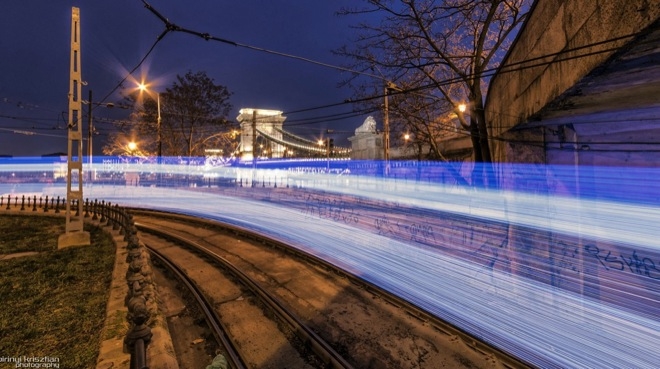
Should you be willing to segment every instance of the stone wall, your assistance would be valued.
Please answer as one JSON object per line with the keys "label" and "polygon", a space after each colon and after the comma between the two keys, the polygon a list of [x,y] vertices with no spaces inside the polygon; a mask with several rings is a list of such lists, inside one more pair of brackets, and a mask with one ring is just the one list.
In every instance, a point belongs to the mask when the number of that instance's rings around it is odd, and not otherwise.
{"label": "stone wall", "polygon": [[[618,0],[596,1],[572,0],[538,0],[533,6],[529,17],[509,51],[497,75],[491,80],[485,109],[491,135],[498,138],[515,126],[527,123],[528,119],[574,85],[582,78],[604,62],[620,48],[632,40],[632,35],[652,24],[660,14],[660,5],[657,1],[645,0]],[[506,142],[495,140],[492,142],[493,158],[497,161],[509,161]]]}

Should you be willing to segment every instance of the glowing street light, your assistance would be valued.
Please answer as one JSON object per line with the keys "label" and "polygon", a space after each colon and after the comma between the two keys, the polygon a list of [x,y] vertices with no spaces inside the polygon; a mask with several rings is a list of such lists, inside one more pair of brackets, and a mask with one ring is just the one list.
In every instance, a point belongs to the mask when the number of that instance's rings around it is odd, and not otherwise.
{"label": "glowing street light", "polygon": [[[157,156],[157,163],[159,168],[157,176],[157,181],[160,185],[161,179],[161,171],[160,167],[162,160],[162,148],[161,125],[161,119],[160,98],[160,94],[157,92],[155,92],[157,97],[157,137],[158,141]],[[138,83],[138,89],[143,92],[148,92],[147,85],[143,83]]]}
{"label": "glowing street light", "polygon": [[[157,97],[157,124],[158,146],[158,150],[157,154],[158,158],[158,164],[160,164],[162,155],[162,150],[161,127],[161,119],[160,98],[160,94],[157,92],[155,92]],[[138,89],[143,92],[148,92],[147,84],[142,83],[138,83]]]}

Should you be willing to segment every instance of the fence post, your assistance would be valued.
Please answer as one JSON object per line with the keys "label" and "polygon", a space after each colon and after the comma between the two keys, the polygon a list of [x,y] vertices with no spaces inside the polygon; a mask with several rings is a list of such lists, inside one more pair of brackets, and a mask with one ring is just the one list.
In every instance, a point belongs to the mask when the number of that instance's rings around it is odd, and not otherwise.
{"label": "fence post", "polygon": [[119,209],[118,204],[115,204],[113,214],[113,230],[115,230],[119,229]]}
{"label": "fence post", "polygon": [[98,201],[96,198],[93,203],[92,214],[92,220],[98,220]]}
{"label": "fence post", "polygon": [[100,206],[100,211],[101,217],[99,221],[101,222],[99,223],[104,223],[106,222],[105,211],[105,200],[102,200]]}

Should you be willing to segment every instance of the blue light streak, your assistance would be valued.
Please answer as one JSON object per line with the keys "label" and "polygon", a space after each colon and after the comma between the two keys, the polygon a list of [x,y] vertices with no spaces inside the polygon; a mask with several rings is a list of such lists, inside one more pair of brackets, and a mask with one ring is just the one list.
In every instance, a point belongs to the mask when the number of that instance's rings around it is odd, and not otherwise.
{"label": "blue light streak", "polygon": [[[371,168],[369,163],[353,163],[353,167],[324,174],[315,169],[302,170],[196,166],[169,163],[162,172],[170,176],[200,177],[197,188],[127,187],[99,183],[85,189],[86,197],[103,199],[128,205],[172,210],[225,221],[271,235],[325,259],[412,302],[532,364],[541,367],[654,368],[660,360],[660,245],[659,168],[544,167],[519,165],[498,165],[497,172],[507,174],[512,181],[494,189],[458,186],[442,165],[426,166],[420,179],[415,169],[394,168],[390,177],[361,175],[356,167]],[[44,163],[12,164],[0,163],[0,174],[44,171]],[[154,165],[122,163],[106,170],[151,173],[161,169]],[[35,184],[0,184],[0,193],[35,192]],[[246,187],[208,187],[210,179],[245,180]],[[42,194],[63,195],[65,187],[49,185],[41,187]]]}

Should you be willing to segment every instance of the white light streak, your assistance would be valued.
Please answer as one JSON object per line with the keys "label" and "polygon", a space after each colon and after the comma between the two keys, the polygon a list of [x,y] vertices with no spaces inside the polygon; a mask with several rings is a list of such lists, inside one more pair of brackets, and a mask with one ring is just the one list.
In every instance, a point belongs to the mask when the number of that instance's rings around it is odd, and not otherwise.
{"label": "white light streak", "polygon": [[[594,178],[575,185],[574,168],[546,168],[538,177],[553,185],[539,190],[490,190],[411,180],[275,170],[271,171],[209,166],[166,165],[162,171],[170,175],[201,176],[282,183],[276,188],[182,189],[95,185],[85,192],[91,197],[127,205],[176,211],[228,222],[268,234],[337,265],[412,302],[492,344],[538,367],[603,368],[654,368],[660,360],[660,283],[660,211],[655,196],[660,178],[652,169],[639,169],[627,178],[620,168],[591,168]],[[51,196],[65,193],[65,187],[12,184],[0,185],[0,193],[42,192]],[[40,164],[19,166],[2,164],[0,172],[38,172],[46,169]],[[121,171],[157,173],[158,166],[121,164]],[[526,167],[514,167],[517,177],[533,178]]]}

